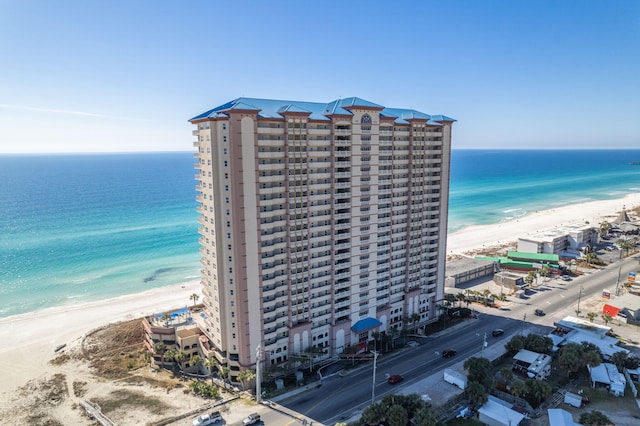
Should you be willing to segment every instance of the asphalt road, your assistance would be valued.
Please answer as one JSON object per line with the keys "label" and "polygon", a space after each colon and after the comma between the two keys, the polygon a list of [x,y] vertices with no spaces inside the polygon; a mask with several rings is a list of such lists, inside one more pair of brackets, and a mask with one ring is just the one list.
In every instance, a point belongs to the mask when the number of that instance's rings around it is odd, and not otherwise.
{"label": "asphalt road", "polygon": [[[574,316],[579,302],[595,295],[601,295],[603,289],[614,293],[618,279],[626,280],[627,273],[638,269],[638,258],[637,256],[613,263],[600,271],[593,270],[568,282],[555,278],[542,282],[526,300],[515,300],[502,309],[477,307],[479,320],[469,320],[468,325],[441,336],[412,339],[421,342],[420,346],[408,348],[378,357],[374,388],[373,383],[373,362],[368,362],[343,377],[336,376],[324,380],[321,386],[285,400],[280,403],[290,409],[326,424],[333,424],[337,421],[348,419],[371,403],[374,389],[376,400],[389,393],[397,392],[398,387],[409,385],[446,368],[471,356],[480,356],[486,335],[487,344],[491,345],[513,334],[534,332],[547,333],[553,329],[553,323],[569,315]],[[387,383],[386,376],[401,373],[405,378],[403,382],[393,385]],[[442,358],[441,350],[451,347],[458,352],[453,358]],[[505,335],[498,338],[492,336],[491,331],[497,328],[505,329]],[[543,309],[545,316],[534,316],[535,309]]]}

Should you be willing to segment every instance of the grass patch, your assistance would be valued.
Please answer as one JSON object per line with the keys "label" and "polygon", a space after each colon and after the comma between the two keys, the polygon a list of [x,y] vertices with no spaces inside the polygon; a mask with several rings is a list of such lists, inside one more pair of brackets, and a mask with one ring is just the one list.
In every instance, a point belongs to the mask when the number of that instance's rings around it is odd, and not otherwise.
{"label": "grass patch", "polygon": [[103,412],[108,415],[111,413],[125,409],[145,410],[157,414],[161,414],[172,407],[155,397],[149,397],[142,393],[124,389],[114,391],[104,398],[95,398],[92,401],[98,404]]}
{"label": "grass patch", "polygon": [[123,382],[133,385],[148,385],[151,387],[164,389],[168,391],[178,388],[184,387],[184,384],[173,378],[168,378],[164,380],[160,379],[152,378],[139,375],[135,375],[124,378]]}

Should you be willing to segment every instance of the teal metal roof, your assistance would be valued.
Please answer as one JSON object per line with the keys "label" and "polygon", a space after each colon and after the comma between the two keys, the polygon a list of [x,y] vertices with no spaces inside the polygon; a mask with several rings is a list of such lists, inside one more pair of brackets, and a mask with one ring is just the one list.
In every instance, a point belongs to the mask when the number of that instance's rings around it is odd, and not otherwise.
{"label": "teal metal roof", "polygon": [[258,116],[262,118],[282,118],[284,113],[289,112],[308,113],[311,120],[330,121],[329,115],[352,115],[349,109],[355,107],[363,107],[381,110],[381,116],[395,118],[395,122],[399,124],[408,124],[411,119],[427,120],[427,124],[434,125],[442,125],[436,120],[451,121],[456,121],[448,117],[441,115],[433,116],[411,109],[388,108],[357,97],[344,98],[327,103],[321,103],[279,100],[248,98],[238,98],[196,116],[190,120],[197,120],[207,118],[218,118],[225,117],[229,111],[238,110],[258,111]]}

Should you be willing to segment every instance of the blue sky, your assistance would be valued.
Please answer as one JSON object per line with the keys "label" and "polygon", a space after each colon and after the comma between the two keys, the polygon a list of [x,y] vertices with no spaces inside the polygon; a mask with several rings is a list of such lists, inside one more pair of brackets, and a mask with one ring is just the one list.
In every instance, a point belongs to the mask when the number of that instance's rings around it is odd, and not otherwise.
{"label": "blue sky", "polygon": [[240,96],[326,102],[342,97],[357,96],[388,107],[411,108],[430,114],[444,114],[457,119],[453,136],[453,148],[640,148],[640,1],[503,0],[417,1],[225,1],[207,0],[176,1],[0,0],[0,152],[193,151],[190,117]]}

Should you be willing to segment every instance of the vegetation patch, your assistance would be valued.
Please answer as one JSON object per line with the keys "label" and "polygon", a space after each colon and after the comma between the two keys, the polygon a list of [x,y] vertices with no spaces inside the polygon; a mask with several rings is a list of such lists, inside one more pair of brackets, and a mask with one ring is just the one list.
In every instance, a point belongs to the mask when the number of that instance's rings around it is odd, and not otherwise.
{"label": "vegetation patch", "polygon": [[95,370],[96,375],[109,379],[123,378],[129,375],[132,371],[144,366],[148,365],[148,351],[143,347],[144,330],[139,319],[110,325],[96,330],[86,337],[83,343],[82,352],[83,356]]}
{"label": "vegetation patch", "polygon": [[171,407],[156,397],[148,396],[140,392],[123,389],[111,392],[106,398],[94,398],[92,401],[98,404],[105,415],[126,409],[145,410],[157,414],[162,414]]}
{"label": "vegetation patch", "polygon": [[73,390],[74,396],[79,398],[84,396],[86,394],[86,390],[87,382],[83,381],[74,381],[73,384]]}

